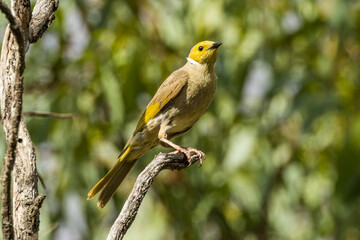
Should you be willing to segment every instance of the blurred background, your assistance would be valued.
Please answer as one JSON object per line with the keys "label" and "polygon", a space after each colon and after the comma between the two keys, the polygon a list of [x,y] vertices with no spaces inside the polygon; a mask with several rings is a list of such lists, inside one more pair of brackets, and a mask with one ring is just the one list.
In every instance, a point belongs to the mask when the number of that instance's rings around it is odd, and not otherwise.
{"label": "blurred background", "polygon": [[[260,0],[250,1],[228,0],[179,0],[139,1],[62,0],[56,14],[56,19],[41,40],[30,47],[26,57],[24,111],[75,113],[75,119],[62,119],[27,117],[27,124],[36,147],[39,172],[46,186],[39,184],[41,193],[45,193],[47,197],[41,211],[40,239],[70,240],[93,239],[104,239],[128,195],[137,176],[159,151],[169,151],[159,146],[142,157],[105,209],[97,210],[96,200],[86,201],[87,193],[115,162],[127,139],[133,131],[142,112],[160,84],[170,73],[183,65],[191,47],[201,40],[222,41],[216,66],[218,86],[215,98],[209,110],[189,132],[174,142],[203,150],[208,155],[202,167],[193,166],[180,172],[163,171],[155,180],[140,209],[138,216],[126,236],[127,240],[140,239],[207,240],[230,239],[260,240],[267,239],[344,239],[349,240],[360,239],[360,59],[360,0]],[[0,131],[0,158],[5,154],[4,133]],[[0,42],[7,22],[1,14],[0,23]]]}

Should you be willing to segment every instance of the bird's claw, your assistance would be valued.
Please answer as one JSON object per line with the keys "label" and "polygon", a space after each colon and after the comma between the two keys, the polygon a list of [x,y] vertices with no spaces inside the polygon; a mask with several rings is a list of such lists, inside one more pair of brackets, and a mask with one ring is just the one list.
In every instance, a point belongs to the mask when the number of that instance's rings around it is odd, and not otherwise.
{"label": "bird's claw", "polygon": [[[201,151],[194,148],[188,147],[185,149],[190,152],[190,157],[192,152],[193,154],[194,152],[195,157],[196,155],[199,160],[200,164],[201,167],[203,163],[203,158],[205,161],[206,156],[204,152]],[[189,160],[191,159],[189,158],[188,158]]]}
{"label": "bird's claw", "polygon": [[180,148],[175,152],[180,153],[180,152],[183,153],[187,158],[189,163],[188,167],[189,166],[192,164],[191,158],[192,160],[192,154],[198,158],[200,163],[200,166],[202,166],[203,161],[206,157],[205,153],[201,151],[194,148],[188,147],[183,147],[185,148]]}

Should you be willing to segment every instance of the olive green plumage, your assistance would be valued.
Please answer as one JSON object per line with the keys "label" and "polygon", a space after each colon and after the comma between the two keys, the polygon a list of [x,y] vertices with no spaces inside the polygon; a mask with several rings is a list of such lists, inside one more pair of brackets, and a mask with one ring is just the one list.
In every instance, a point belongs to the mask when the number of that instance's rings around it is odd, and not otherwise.
{"label": "olive green plumage", "polygon": [[192,127],[206,111],[210,104],[215,93],[216,85],[216,76],[214,72],[214,66],[217,56],[217,50],[221,43],[209,41],[204,41],[195,45],[191,50],[188,58],[188,62],[181,68],[171,74],[161,85],[148,105],[139,121],[135,130],[125,146],[116,163],[110,170],[91,190],[88,194],[88,199],[93,198],[97,193],[101,191],[98,201],[98,207],[103,208],[132,168],[138,159],[150,149],[160,144],[166,147],[170,147],[182,152],[189,158],[192,153],[198,155],[200,159],[206,156],[204,153],[193,148],[185,148],[177,145],[170,141],[171,138],[181,135]]}

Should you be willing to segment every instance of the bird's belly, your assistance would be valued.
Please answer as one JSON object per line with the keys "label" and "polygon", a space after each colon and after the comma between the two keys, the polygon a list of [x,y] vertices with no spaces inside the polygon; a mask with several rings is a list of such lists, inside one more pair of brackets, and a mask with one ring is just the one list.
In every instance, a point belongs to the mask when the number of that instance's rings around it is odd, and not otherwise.
{"label": "bird's belly", "polygon": [[170,126],[168,126],[168,133],[171,134],[182,132],[192,127],[206,111],[212,99],[212,95],[201,94],[194,96],[184,103],[176,108],[178,112],[174,115],[172,117]]}
{"label": "bird's belly", "polygon": [[163,114],[159,114],[152,119],[148,122],[146,124],[142,130],[134,134],[134,135],[131,142],[132,149],[138,149],[139,151],[143,151],[144,149],[148,150],[159,144],[158,134],[162,122],[166,121],[168,117],[169,113],[161,113]]}
{"label": "bird's belly", "polygon": [[170,138],[177,136],[185,132],[193,126],[205,112],[210,104],[214,95],[215,87],[204,89],[199,91],[195,94],[184,96],[186,99],[179,97],[171,103],[173,104],[166,107],[158,114],[146,124],[142,130],[136,133],[133,137],[132,144],[133,148],[145,149],[149,149],[159,144],[158,136],[160,131],[164,133]]}
{"label": "bird's belly", "polygon": [[188,109],[188,111],[181,112],[180,111],[178,115],[174,116],[174,117],[168,127],[167,133],[170,134],[179,133],[177,132],[182,132],[190,128],[198,121],[202,114],[203,113],[200,114],[197,112],[192,111],[192,109]]}

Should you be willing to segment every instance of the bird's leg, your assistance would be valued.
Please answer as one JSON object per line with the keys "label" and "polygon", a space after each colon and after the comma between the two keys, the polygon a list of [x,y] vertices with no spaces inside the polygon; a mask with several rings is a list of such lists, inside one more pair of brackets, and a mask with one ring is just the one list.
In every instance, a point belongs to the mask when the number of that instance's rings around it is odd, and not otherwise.
{"label": "bird's leg", "polygon": [[159,139],[162,146],[167,147],[173,148],[175,149],[177,153],[181,152],[185,154],[188,159],[191,159],[191,152],[187,151],[187,149],[176,144],[165,138],[161,138]]}
{"label": "bird's leg", "polygon": [[188,147],[182,147],[176,144],[165,138],[159,138],[161,145],[165,147],[170,147],[175,149],[177,154],[178,152],[184,153],[188,160],[189,160],[189,164],[190,162],[192,153],[196,155],[199,158],[200,166],[202,165],[202,160],[206,158],[206,157],[205,153],[201,151],[194,148]]}

